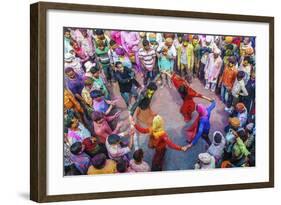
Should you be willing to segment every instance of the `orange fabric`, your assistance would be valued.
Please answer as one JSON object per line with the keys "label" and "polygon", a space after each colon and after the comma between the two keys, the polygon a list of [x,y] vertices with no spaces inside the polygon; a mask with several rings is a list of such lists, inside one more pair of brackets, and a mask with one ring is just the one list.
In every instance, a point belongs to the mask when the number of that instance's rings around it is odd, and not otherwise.
{"label": "orange fabric", "polygon": [[69,90],[65,89],[64,92],[64,106],[66,109],[70,109],[72,108],[81,113],[83,112],[82,108],[79,103],[75,98],[71,92]]}
{"label": "orange fabric", "polygon": [[167,146],[173,149],[177,150],[181,150],[181,146],[178,145],[173,143],[169,138],[166,132],[164,132],[160,135],[162,136],[157,136],[157,137],[152,134],[150,128],[143,128],[140,126],[136,124],[135,126],[136,130],[137,130],[142,133],[147,134],[145,133],[150,133],[150,142],[152,146],[152,148],[156,148],[154,149],[159,150],[166,148],[166,146]]}
{"label": "orange fabric", "polygon": [[238,71],[235,67],[231,68],[227,66],[226,66],[223,73],[222,77],[222,81],[223,85],[230,89],[232,88],[236,78]]}

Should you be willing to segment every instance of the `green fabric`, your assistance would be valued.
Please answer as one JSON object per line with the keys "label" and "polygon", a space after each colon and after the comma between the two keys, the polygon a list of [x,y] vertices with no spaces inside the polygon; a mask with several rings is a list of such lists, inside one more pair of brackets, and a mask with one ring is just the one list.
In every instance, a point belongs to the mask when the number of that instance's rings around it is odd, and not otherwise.
{"label": "green fabric", "polygon": [[238,157],[242,155],[247,157],[250,153],[246,147],[246,146],[242,140],[240,140],[242,139],[238,137],[236,140],[236,142],[233,147],[233,151],[232,151],[234,154],[234,156]]}

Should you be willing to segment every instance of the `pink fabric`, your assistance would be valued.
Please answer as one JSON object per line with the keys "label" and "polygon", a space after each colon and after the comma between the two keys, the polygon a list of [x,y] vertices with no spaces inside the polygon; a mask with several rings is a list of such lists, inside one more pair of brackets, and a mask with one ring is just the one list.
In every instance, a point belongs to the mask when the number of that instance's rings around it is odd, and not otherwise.
{"label": "pink fabric", "polygon": [[111,34],[111,39],[114,40],[120,47],[122,45],[121,40],[121,32],[119,31],[111,31],[110,36]]}
{"label": "pink fabric", "polygon": [[220,72],[222,65],[223,62],[220,56],[215,59],[213,54],[212,52],[209,56],[209,58],[205,67],[205,79],[207,79],[209,83],[210,82],[216,83],[217,81],[218,76]]}
{"label": "pink fabric", "polygon": [[101,143],[105,143],[108,136],[112,134],[116,134],[110,127],[108,124],[109,123],[105,120],[100,124],[94,122],[93,125],[94,123],[94,130],[96,135],[99,139]]}
{"label": "pink fabric", "polygon": [[122,31],[121,34],[121,42],[122,46],[130,57],[131,52],[132,53],[135,55],[136,67],[137,70],[140,71],[140,63],[138,55],[139,45],[141,39],[138,32],[130,32]]}
{"label": "pink fabric", "polygon": [[205,106],[202,104],[197,104],[197,108],[196,109],[199,114],[200,117],[205,116],[207,116],[208,113]]}

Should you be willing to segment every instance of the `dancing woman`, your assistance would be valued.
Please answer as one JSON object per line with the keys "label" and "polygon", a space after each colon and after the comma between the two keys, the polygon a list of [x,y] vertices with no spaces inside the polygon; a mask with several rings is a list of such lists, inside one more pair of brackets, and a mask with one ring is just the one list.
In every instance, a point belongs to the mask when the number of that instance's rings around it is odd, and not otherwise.
{"label": "dancing woman", "polygon": [[170,148],[180,151],[185,151],[187,150],[187,146],[180,146],[172,142],[169,137],[165,130],[164,125],[164,121],[162,117],[158,115],[156,115],[153,119],[152,126],[148,128],[144,128],[134,122],[133,118],[131,116],[131,124],[135,127],[137,131],[141,133],[147,134],[149,133],[150,138],[149,143],[149,147],[153,149],[155,149],[155,151],[152,162],[152,171],[161,171],[163,166],[166,150],[167,145]]}

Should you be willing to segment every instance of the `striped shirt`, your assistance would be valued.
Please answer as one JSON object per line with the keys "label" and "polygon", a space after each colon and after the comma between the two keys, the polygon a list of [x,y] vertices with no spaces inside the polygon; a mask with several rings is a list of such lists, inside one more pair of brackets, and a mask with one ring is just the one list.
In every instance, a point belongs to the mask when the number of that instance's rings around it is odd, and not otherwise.
{"label": "striped shirt", "polygon": [[156,53],[154,49],[150,48],[148,51],[143,48],[142,47],[139,51],[139,55],[140,61],[141,59],[144,64],[145,68],[146,69],[150,71],[154,70],[153,69],[154,64],[154,60],[156,56]]}

